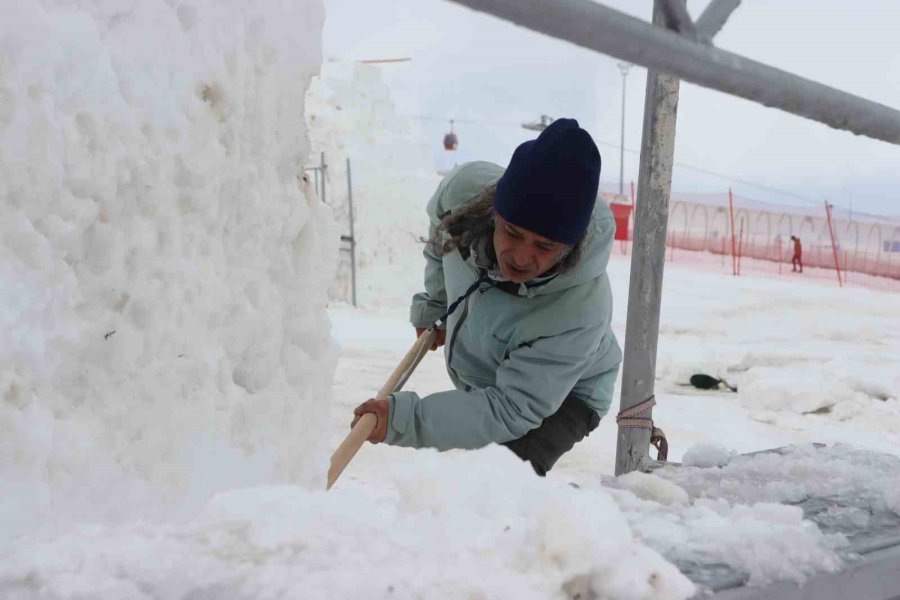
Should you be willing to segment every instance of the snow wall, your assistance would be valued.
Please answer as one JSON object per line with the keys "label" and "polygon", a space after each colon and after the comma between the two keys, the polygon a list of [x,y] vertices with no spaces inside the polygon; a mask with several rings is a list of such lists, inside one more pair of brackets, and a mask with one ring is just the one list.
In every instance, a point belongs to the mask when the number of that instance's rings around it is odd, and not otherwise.
{"label": "snow wall", "polygon": [[176,518],[194,513],[214,491],[242,485],[288,481],[311,487],[323,485],[327,454],[319,438],[325,428],[335,356],[324,311],[327,288],[336,267],[337,231],[330,213],[298,176],[309,152],[303,102],[310,78],[319,70],[324,13],[320,0],[270,0],[254,2],[45,0],[7,5],[0,30],[0,472],[0,536],[75,521],[121,522],[137,518]]}
{"label": "snow wall", "polygon": [[[405,117],[399,116],[391,98],[391,92],[381,75],[382,66],[333,60],[323,63],[321,76],[314,79],[307,96],[307,118],[312,146],[311,163],[319,164],[323,152],[327,166],[326,201],[334,210],[343,235],[350,235],[350,209],[347,175],[347,158],[350,162],[356,247],[358,305],[366,307],[406,306],[422,285],[422,237],[427,236],[428,222],[424,208],[442,178],[435,172],[430,149]],[[351,297],[350,256],[345,242],[341,256],[338,274],[330,289],[331,298],[350,302]]]}

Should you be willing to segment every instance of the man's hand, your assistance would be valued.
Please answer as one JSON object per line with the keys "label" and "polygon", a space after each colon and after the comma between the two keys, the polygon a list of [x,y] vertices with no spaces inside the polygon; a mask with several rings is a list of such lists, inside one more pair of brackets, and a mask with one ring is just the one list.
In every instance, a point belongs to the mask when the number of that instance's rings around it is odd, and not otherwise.
{"label": "man's hand", "polygon": [[369,399],[354,409],[354,418],[351,424],[351,429],[355,426],[364,413],[371,413],[375,414],[377,421],[375,428],[367,439],[371,443],[376,444],[381,442],[386,438],[388,424],[390,399]]}
{"label": "man's hand", "polygon": [[[444,345],[446,336],[446,330],[442,329],[437,329],[436,332],[435,340],[430,349],[432,351]],[[420,328],[416,328],[417,337],[421,336],[426,330],[426,328]]]}

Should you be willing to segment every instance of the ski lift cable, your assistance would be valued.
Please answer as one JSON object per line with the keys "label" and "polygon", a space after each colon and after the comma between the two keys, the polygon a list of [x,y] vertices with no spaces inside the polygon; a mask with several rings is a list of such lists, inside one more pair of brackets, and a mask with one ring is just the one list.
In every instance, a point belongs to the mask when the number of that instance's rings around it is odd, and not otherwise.
{"label": "ski lift cable", "polygon": [[[792,198],[816,207],[821,206],[821,200],[793,192],[758,183],[731,175],[676,161],[674,166],[748,186]],[[445,122],[449,121],[467,123],[514,127],[520,130],[523,126],[521,122],[494,119],[452,118],[427,115],[400,115],[401,117],[420,120]],[[620,144],[595,138],[595,142],[600,145],[618,149]],[[829,200],[829,203],[837,207],[847,210],[847,206],[840,202]],[[625,152],[632,154],[639,155],[640,151],[626,147]]]}
{"label": "ski lift cable", "polygon": [[487,119],[462,118],[454,117],[443,117],[424,115],[398,115],[402,118],[407,118],[421,120],[446,122],[451,121],[458,123],[473,123],[480,124],[501,125],[514,126],[520,129],[521,125],[521,122]]}

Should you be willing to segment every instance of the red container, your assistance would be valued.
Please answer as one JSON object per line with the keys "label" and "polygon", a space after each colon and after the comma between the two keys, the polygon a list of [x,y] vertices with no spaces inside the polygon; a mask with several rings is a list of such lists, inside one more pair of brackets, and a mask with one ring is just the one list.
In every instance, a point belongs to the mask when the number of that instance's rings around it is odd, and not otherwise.
{"label": "red container", "polygon": [[629,230],[629,223],[631,216],[633,207],[628,204],[610,203],[610,207],[613,213],[616,224],[616,230],[615,239],[626,241],[630,239]]}

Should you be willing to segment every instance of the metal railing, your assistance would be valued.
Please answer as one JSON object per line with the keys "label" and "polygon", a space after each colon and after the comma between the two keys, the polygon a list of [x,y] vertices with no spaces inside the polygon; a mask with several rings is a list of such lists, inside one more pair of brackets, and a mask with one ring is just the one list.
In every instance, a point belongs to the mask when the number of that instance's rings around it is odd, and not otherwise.
{"label": "metal railing", "polygon": [[[358,306],[357,287],[357,265],[356,256],[357,242],[355,234],[355,219],[351,171],[351,161],[347,157],[346,162],[347,196],[348,208],[349,234],[341,234],[340,239],[341,243],[340,252],[346,252],[349,256],[351,279],[351,302],[354,307]],[[320,152],[320,161],[318,165],[304,167],[306,171],[314,173],[314,184],[317,195],[322,202],[327,204],[328,165],[325,156],[325,152]]]}

